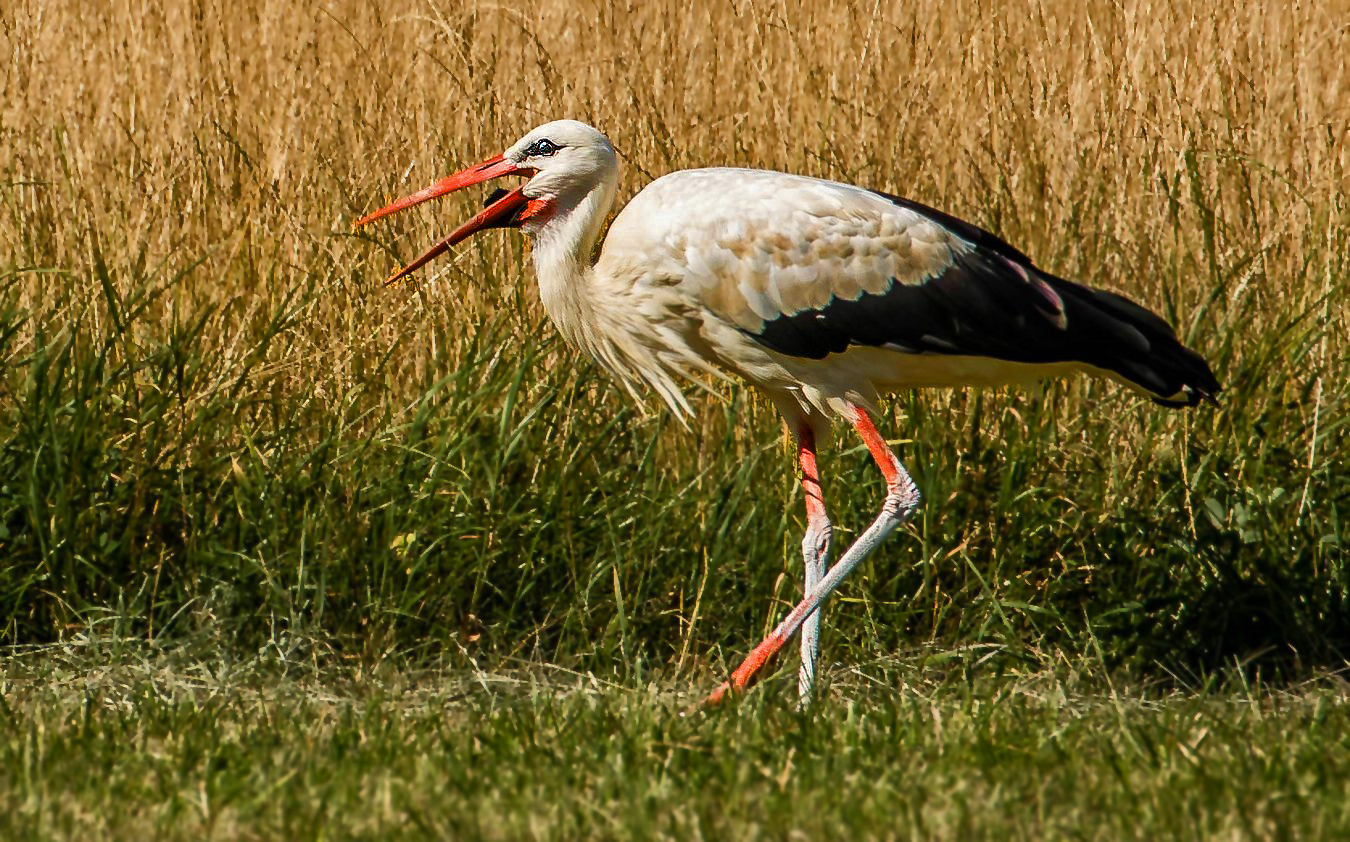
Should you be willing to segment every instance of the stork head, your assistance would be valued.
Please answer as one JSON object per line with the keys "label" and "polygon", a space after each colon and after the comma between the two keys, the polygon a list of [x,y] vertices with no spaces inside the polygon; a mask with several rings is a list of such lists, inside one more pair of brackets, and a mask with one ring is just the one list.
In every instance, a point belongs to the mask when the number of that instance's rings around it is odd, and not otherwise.
{"label": "stork head", "polygon": [[535,128],[499,155],[447,177],[425,189],[401,199],[355,222],[354,228],[469,186],[504,176],[517,175],[529,178],[525,183],[509,191],[499,190],[492,194],[483,210],[410,264],[399,270],[385,282],[393,284],[481,229],[517,227],[533,238],[551,223],[573,209],[600,186],[611,195],[617,171],[617,157],[608,139],[595,128],[575,120],[559,120]]}

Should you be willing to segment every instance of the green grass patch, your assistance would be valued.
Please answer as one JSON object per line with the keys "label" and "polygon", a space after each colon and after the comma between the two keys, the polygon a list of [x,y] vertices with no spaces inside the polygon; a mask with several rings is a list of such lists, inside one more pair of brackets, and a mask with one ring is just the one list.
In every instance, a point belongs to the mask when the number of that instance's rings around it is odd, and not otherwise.
{"label": "green grass patch", "polygon": [[909,661],[842,675],[817,706],[803,713],[788,704],[791,675],[725,709],[685,716],[686,707],[706,689],[658,679],[615,685],[592,676],[557,670],[320,673],[275,661],[189,663],[161,653],[151,658],[67,650],[8,660],[0,690],[0,834],[8,838],[406,838],[545,839],[707,838],[1010,839],[1340,838],[1350,831],[1350,716],[1343,681],[1327,679],[1284,692],[1237,684],[1184,693],[1117,686],[1067,667],[1030,676],[966,679]]}

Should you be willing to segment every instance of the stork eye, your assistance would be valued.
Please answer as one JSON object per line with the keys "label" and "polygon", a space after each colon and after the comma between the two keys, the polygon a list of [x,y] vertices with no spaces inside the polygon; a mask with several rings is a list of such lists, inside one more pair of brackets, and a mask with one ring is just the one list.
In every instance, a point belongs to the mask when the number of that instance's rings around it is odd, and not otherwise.
{"label": "stork eye", "polygon": [[541,139],[530,146],[527,150],[527,155],[548,157],[553,155],[560,149],[553,142],[547,139]]}

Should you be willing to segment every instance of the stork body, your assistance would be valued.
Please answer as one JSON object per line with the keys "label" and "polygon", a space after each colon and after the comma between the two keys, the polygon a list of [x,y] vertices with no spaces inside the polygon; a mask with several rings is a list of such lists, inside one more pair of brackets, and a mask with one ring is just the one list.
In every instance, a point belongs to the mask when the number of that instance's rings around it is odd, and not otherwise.
{"label": "stork body", "polygon": [[[654,389],[678,416],[690,413],[680,379],[702,373],[737,375],[763,390],[781,412],[797,443],[807,514],[804,599],[711,697],[744,687],[800,627],[803,631],[799,692],[808,697],[814,681],[821,604],[847,575],[919,506],[919,491],[870,419],[879,395],[903,388],[1001,385],[1084,371],[1111,377],[1167,406],[1186,406],[1211,397],[1221,389],[1203,358],[1183,346],[1165,320],[1125,298],[1054,277],[1036,268],[1027,256],[990,233],[918,203],[854,186],[777,172],[721,168],[680,171],[658,179],[639,193],[616,217],[594,264],[590,260],[617,185],[617,159],[607,139],[595,129],[570,120],[538,127],[502,154],[364,218],[359,225],[462,187],[507,174],[529,176],[527,183],[501,196],[422,257],[389,279],[397,280],[480,228],[519,226],[530,239],[543,305],[566,339],[594,356],[633,392],[641,385]],[[836,419],[855,426],[884,475],[888,491],[879,516],[831,568],[831,528],[823,499],[815,446]]]}

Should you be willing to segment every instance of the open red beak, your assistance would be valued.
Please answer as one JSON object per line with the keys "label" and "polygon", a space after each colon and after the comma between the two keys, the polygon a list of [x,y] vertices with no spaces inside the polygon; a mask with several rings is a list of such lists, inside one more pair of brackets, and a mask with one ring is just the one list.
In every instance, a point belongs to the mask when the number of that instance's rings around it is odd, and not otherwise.
{"label": "open red beak", "polygon": [[[531,199],[523,195],[523,187],[518,187],[490,203],[480,212],[415,260],[393,274],[384,282],[387,286],[405,277],[479,230],[518,225],[524,212],[533,204]],[[520,167],[498,155],[480,164],[449,176],[425,189],[398,200],[387,206],[358,220],[353,227],[357,228],[374,221],[469,186],[507,175],[533,175],[534,170]]]}

